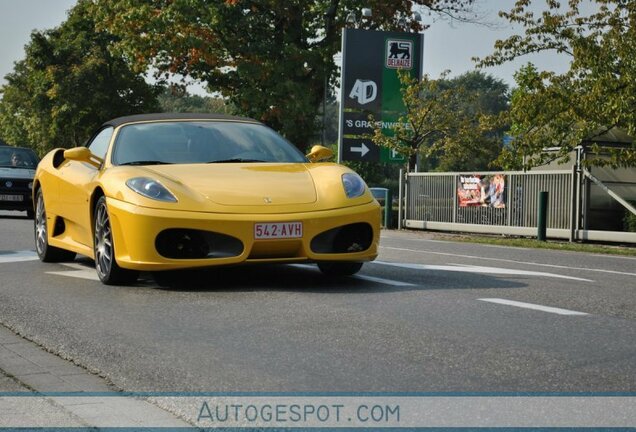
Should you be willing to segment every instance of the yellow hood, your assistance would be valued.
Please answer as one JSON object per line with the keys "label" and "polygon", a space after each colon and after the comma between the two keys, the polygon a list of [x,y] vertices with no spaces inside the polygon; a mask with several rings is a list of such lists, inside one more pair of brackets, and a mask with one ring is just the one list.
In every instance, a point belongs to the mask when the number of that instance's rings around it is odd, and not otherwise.
{"label": "yellow hood", "polygon": [[228,163],[224,164],[159,165],[146,167],[147,170],[155,172],[161,176],[182,185],[190,190],[199,194],[214,203],[227,206],[271,206],[309,204],[316,202],[317,198],[315,185],[307,167],[303,164]]}

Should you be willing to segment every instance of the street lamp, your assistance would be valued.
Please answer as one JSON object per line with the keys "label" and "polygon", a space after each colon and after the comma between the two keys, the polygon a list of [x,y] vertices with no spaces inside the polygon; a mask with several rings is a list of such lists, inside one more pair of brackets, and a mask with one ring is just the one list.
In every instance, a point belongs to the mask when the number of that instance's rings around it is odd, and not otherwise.
{"label": "street lamp", "polygon": [[372,8],[362,8],[361,13],[360,20],[358,20],[356,12],[353,11],[348,14],[345,21],[348,26],[354,26],[359,25],[364,21],[362,20],[367,20],[371,19],[372,15]]}
{"label": "street lamp", "polygon": [[[408,27],[407,18],[403,16],[398,19],[398,27],[403,31],[408,31]],[[416,22],[421,26],[422,21],[422,17],[420,13],[416,11],[414,11],[411,16],[412,20]]]}
{"label": "street lamp", "polygon": [[347,15],[346,20],[346,24],[349,25],[355,25],[357,20],[356,21],[356,16],[354,12],[351,12]]}

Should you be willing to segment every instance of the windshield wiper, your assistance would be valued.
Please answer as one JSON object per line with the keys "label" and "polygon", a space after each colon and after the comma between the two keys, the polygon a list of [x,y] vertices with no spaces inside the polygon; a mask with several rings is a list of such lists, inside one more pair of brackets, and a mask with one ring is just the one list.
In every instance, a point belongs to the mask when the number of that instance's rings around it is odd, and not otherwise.
{"label": "windshield wiper", "polygon": [[241,163],[260,162],[268,162],[263,160],[253,159],[233,158],[231,159],[219,160],[215,160],[207,162],[208,163]]}
{"label": "windshield wiper", "polygon": [[153,160],[144,160],[140,161],[133,161],[120,164],[119,163],[120,166],[129,165],[156,165],[167,164],[171,164],[173,163],[163,161]]}

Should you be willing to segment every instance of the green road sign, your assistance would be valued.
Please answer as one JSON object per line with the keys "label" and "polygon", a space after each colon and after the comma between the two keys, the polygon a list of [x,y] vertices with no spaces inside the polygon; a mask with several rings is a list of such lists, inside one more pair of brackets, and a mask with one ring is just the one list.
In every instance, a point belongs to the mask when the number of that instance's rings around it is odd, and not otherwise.
{"label": "green road sign", "polygon": [[381,127],[383,132],[390,136],[396,123],[405,112],[405,108],[402,99],[398,70],[407,70],[415,77],[422,77],[422,59],[423,35],[416,33],[386,32],[352,29],[345,29],[343,33],[343,64],[342,73],[339,151],[340,160],[405,163],[407,158],[387,148],[379,148],[370,140],[376,127]]}

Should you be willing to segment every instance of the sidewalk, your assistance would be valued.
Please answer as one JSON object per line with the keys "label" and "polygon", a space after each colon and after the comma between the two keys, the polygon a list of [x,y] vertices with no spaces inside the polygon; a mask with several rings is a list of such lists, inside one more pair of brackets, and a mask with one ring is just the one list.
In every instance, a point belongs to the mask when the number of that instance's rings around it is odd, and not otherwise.
{"label": "sidewalk", "polygon": [[[28,341],[15,334],[4,326],[0,326],[0,428],[33,427],[81,428],[120,427],[150,427],[191,428],[192,426],[168,412],[144,400],[130,397],[107,397],[120,394],[103,379],[70,362],[49,353],[34,343]],[[46,394],[53,392],[73,392],[76,396],[80,393],[86,393],[89,397],[70,397]],[[91,393],[99,393],[99,397],[90,397]]]}

